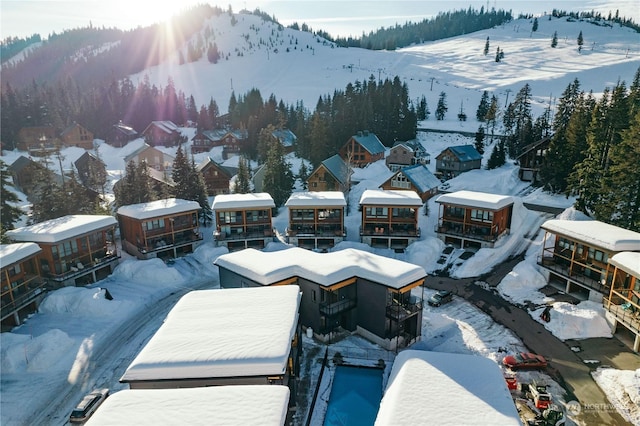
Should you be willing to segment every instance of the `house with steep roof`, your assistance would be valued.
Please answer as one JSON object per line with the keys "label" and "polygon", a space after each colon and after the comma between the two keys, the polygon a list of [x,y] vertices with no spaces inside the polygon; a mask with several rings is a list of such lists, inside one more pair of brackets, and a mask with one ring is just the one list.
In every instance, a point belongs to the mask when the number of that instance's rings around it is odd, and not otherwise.
{"label": "house with steep roof", "polygon": [[60,135],[59,138],[63,145],[67,147],[79,147],[89,151],[94,148],[93,144],[94,134],[79,124],[74,122],[63,130]]}
{"label": "house with steep roof", "polygon": [[196,154],[204,152],[208,152],[214,147],[223,145],[224,137],[227,135],[228,131],[224,129],[216,129],[212,130],[207,130],[197,131],[191,140],[192,143],[191,148],[191,153]]}
{"label": "house with steep roof", "polygon": [[138,164],[144,160],[148,166],[159,171],[169,171],[172,169],[175,158],[172,156],[163,152],[158,149],[153,147],[146,143],[142,146],[124,158],[125,166],[131,161]]}
{"label": "house with steep roof", "polygon": [[43,156],[55,152],[60,143],[56,133],[56,129],[52,126],[35,126],[33,127],[24,127],[20,129],[17,135],[17,142],[16,147],[19,151],[23,151],[27,152],[31,155],[38,156]]}
{"label": "house with steep roof", "polygon": [[285,204],[289,213],[289,223],[285,233],[287,243],[300,247],[315,250],[327,250],[334,247],[337,243],[342,242],[346,236],[346,228],[344,224],[346,201],[343,193],[339,191],[311,191],[309,192],[293,192]]}
{"label": "house with steep roof", "polygon": [[235,129],[237,130],[228,131],[222,139],[221,146],[223,147],[222,156],[223,159],[226,160],[234,156],[240,155],[240,153],[246,142],[248,138],[248,131],[245,129]]}
{"label": "house with steep roof", "polygon": [[47,289],[46,282],[43,278],[40,271],[40,254],[43,250],[35,243],[0,244],[0,307],[2,328],[20,325],[27,316],[36,311],[39,304],[44,298]]}
{"label": "house with steep roof", "polygon": [[438,193],[438,188],[441,183],[429,170],[426,165],[421,164],[417,164],[412,166],[407,166],[398,170],[388,179],[379,186],[384,190],[411,190],[416,192],[424,202]]}
{"label": "house with steep roof", "polygon": [[152,121],[145,129],[142,134],[146,143],[152,146],[162,146],[169,147],[178,145],[180,143],[181,135],[180,131],[177,125],[167,119],[163,121]]}
{"label": "house with steep roof", "polygon": [[53,287],[83,285],[103,279],[112,273],[119,260],[115,238],[116,219],[112,216],[106,215],[70,215],[7,231],[6,235],[12,240],[18,242],[33,242],[38,244],[42,250],[40,257],[40,271]]}
{"label": "house with steep roof", "polygon": [[397,251],[403,251],[412,243],[418,240],[420,236],[420,229],[418,225],[418,214],[423,202],[415,191],[407,190],[364,190],[359,202],[361,213],[360,241],[373,247],[393,249]]}
{"label": "house with steep roof", "polygon": [[209,157],[206,157],[204,161],[197,165],[197,171],[202,174],[207,188],[208,195],[213,196],[220,194],[230,194],[230,181],[233,175],[229,169],[219,164]]}
{"label": "house with steep roof", "polygon": [[37,191],[36,187],[39,173],[46,173],[48,177],[57,183],[62,183],[62,176],[61,176],[46,168],[42,164],[24,156],[19,156],[12,164],[8,166],[7,171],[11,175],[15,188],[24,193],[31,200]]}
{"label": "house with steep roof", "polygon": [[106,181],[107,175],[106,164],[95,155],[90,152],[86,151],[74,162],[74,164],[78,173],[78,178],[83,185],[95,191],[101,189],[97,186],[103,185]]}
{"label": "house with steep roof", "polygon": [[122,248],[130,254],[140,259],[161,258],[176,258],[185,254],[191,253],[201,244],[203,237],[199,229],[198,212],[201,208],[197,202],[173,198],[119,207],[117,212]]}
{"label": "house with steep roof", "polygon": [[296,379],[299,375],[301,344],[299,314],[302,295],[298,286],[288,285],[268,288],[243,288],[196,290],[183,295],[168,314],[160,327],[127,368],[119,382],[129,384],[130,389],[153,389],[157,392],[167,389],[213,387],[232,385],[287,386],[291,392],[290,405],[296,406]]}
{"label": "house with steep roof", "polygon": [[120,121],[119,123],[113,125],[109,130],[104,141],[108,144],[115,147],[122,147],[126,145],[131,141],[138,137],[138,132],[130,126],[126,125]]}
{"label": "house with steep roof", "polygon": [[295,149],[297,137],[291,130],[287,129],[277,129],[272,132],[272,136],[276,138],[280,142],[283,147],[286,154],[293,152]]}
{"label": "house with steep roof", "polygon": [[413,140],[413,141],[399,142],[395,142],[385,159],[385,163],[390,170],[394,172],[402,168],[419,164],[430,164],[430,156],[419,141]]}
{"label": "house with steep roof", "polygon": [[459,146],[452,146],[445,149],[436,157],[436,170],[435,174],[442,180],[450,179],[459,175],[464,172],[475,169],[481,169],[482,156],[478,152],[473,145],[461,145]]}
{"label": "house with steep roof", "polygon": [[539,172],[550,144],[551,140],[551,135],[522,148],[522,153],[516,158],[519,166],[518,176],[521,181],[537,182],[539,178]]}
{"label": "house with steep roof", "polygon": [[640,252],[621,252],[614,255],[608,260],[607,273],[607,277],[611,277],[611,283],[609,295],[605,297],[604,304],[605,309],[609,312],[608,319],[613,320],[613,324],[612,328],[615,334],[618,330],[618,324],[635,336],[632,347],[635,352],[640,352]]}
{"label": "house with steep roof", "polygon": [[214,241],[217,246],[225,246],[230,251],[252,248],[262,249],[275,238],[272,223],[272,211],[275,207],[274,199],[267,193],[250,193],[248,194],[223,194],[215,196],[212,205],[216,227],[214,234]]}
{"label": "house with steep roof", "polygon": [[296,284],[301,290],[300,324],[320,340],[326,342],[346,333],[355,333],[389,350],[397,350],[419,340],[422,328],[422,295],[421,291],[411,292],[423,285],[427,274],[422,267],[406,262],[355,249],[347,249],[326,253],[321,253],[296,247],[270,252],[249,249],[219,256],[213,263],[219,267],[220,281],[222,288],[259,287],[285,287]]}
{"label": "house with steep roof", "polygon": [[438,223],[436,230],[436,236],[447,244],[452,244],[464,248],[469,247],[478,248],[493,247],[497,240],[510,232],[513,210],[514,199],[510,196],[471,191],[459,191],[438,196],[436,202],[439,206]]}
{"label": "house with steep roof", "polygon": [[346,194],[350,188],[350,178],[353,172],[349,166],[338,153],[336,155],[324,160],[309,176],[307,180],[307,187],[309,191],[340,191]]}
{"label": "house with steep roof", "polygon": [[541,227],[545,232],[541,254],[538,258],[538,263],[549,275],[549,283],[559,283],[566,293],[576,294],[599,303],[603,301],[603,295],[609,295],[612,284],[612,275],[607,273],[608,261],[617,254],[623,252],[640,252],[640,233],[595,220],[576,221],[552,219],[545,222]]}
{"label": "house with steep roof", "polygon": [[359,131],[348,140],[339,151],[341,158],[349,164],[355,167],[363,167],[371,163],[375,162],[384,158],[386,148],[375,134],[371,133],[367,130]]}

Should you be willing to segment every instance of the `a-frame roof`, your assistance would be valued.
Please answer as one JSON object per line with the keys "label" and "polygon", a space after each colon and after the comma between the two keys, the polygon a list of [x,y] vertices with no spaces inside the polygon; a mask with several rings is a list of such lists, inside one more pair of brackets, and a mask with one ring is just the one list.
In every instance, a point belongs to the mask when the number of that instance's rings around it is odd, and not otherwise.
{"label": "a-frame roof", "polygon": [[352,173],[349,167],[340,156],[337,154],[333,156],[326,159],[321,163],[324,167],[336,180],[342,184],[346,184],[351,173]]}
{"label": "a-frame roof", "polygon": [[385,147],[375,134],[366,131],[364,132],[359,132],[351,137],[359,144],[368,152],[373,155],[385,152],[386,148]]}

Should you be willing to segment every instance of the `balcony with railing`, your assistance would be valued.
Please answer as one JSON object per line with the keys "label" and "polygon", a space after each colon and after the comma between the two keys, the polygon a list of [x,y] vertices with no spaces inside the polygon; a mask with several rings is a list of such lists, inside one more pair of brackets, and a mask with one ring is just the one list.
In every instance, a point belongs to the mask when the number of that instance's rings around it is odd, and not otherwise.
{"label": "balcony with railing", "polygon": [[440,225],[436,226],[435,231],[437,233],[461,237],[472,240],[491,241],[496,241],[498,237],[495,227],[491,224],[484,225],[478,224],[473,224],[458,222],[443,221]]}
{"label": "balcony with railing", "polygon": [[538,256],[537,260],[537,264],[558,275],[577,284],[587,288],[592,289],[604,294],[608,294],[610,286],[603,283],[603,270],[593,265],[584,264],[577,262],[573,262],[569,259],[555,255],[552,257]]}
{"label": "balcony with railing", "polygon": [[421,311],[423,306],[423,302],[421,298],[415,296],[411,296],[407,301],[399,302],[394,299],[386,308],[386,315],[387,317],[398,321],[402,321],[416,314]]}
{"label": "balcony with railing", "polygon": [[55,281],[65,281],[72,278],[81,276],[101,268],[105,265],[118,259],[117,252],[114,245],[110,244],[101,249],[87,253],[74,257],[66,257],[62,259],[54,260],[54,266],[55,272],[49,271],[43,271],[44,276]]}
{"label": "balcony with railing", "polygon": [[360,236],[385,237],[407,237],[420,238],[420,228],[413,224],[391,225],[388,223],[367,223],[360,227]]}
{"label": "balcony with railing", "polygon": [[274,235],[274,231],[269,222],[261,225],[243,226],[238,226],[230,228],[228,231],[222,230],[217,230],[213,233],[215,241],[235,241],[257,239],[272,238]]}
{"label": "balcony with railing", "polygon": [[321,314],[329,317],[337,315],[343,312],[347,311],[356,307],[357,303],[357,297],[346,297],[334,302],[324,302],[320,303],[319,308]]}
{"label": "balcony with railing", "polygon": [[138,247],[138,250],[142,253],[147,253],[166,249],[172,247],[179,247],[184,245],[191,244],[197,241],[203,240],[203,234],[196,229],[190,229],[192,228],[183,231],[173,232],[166,232],[160,233],[151,238],[147,234],[146,245]]}
{"label": "balcony with railing", "polygon": [[640,305],[629,300],[618,293],[614,290],[608,299],[605,299],[604,303],[604,307],[615,316],[617,321],[623,324],[627,328],[636,334],[640,334]]}
{"label": "balcony with railing", "polygon": [[38,275],[32,274],[24,274],[26,275],[17,282],[12,284],[10,289],[9,284],[3,282],[1,301],[1,316],[3,320],[6,317],[30,303],[46,290],[47,281]]}

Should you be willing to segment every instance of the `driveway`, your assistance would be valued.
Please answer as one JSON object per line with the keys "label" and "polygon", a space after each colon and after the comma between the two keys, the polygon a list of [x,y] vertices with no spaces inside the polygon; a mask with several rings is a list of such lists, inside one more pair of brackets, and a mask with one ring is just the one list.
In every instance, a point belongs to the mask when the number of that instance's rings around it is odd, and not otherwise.
{"label": "driveway", "polygon": [[[426,281],[426,286],[435,289],[454,289],[455,293],[473,304],[489,315],[498,323],[513,331],[531,351],[542,354],[551,361],[546,371],[567,391],[566,402],[577,400],[583,408],[577,416],[571,416],[585,424],[612,425],[629,424],[611,405],[603,392],[593,379],[590,373],[593,364],[584,361],[599,360],[602,365],[610,365],[619,369],[632,370],[640,368],[640,357],[616,338],[606,339],[586,339],[580,341],[581,352],[574,352],[575,346],[569,342],[565,343],[554,336],[540,323],[533,319],[526,310],[511,304],[504,299],[493,289],[514,266],[522,260],[521,256],[498,265],[488,276],[480,278],[456,279],[445,277],[429,277]],[[473,283],[477,281],[488,282],[491,291]],[[595,406],[599,409],[587,409]]]}

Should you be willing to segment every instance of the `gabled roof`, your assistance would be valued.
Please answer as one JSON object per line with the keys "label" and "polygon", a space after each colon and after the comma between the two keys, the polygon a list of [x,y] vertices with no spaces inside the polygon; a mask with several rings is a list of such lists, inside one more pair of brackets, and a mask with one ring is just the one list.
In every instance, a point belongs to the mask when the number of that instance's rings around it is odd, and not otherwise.
{"label": "gabled roof", "polygon": [[515,158],[518,159],[525,155],[531,151],[534,150],[543,145],[550,142],[552,136],[548,136],[542,139],[541,139],[523,147],[522,149],[522,153]]}
{"label": "gabled roof", "polygon": [[152,150],[157,151],[164,157],[167,157],[173,159],[174,157],[170,155],[165,153],[158,149],[144,142],[143,146],[137,149],[128,155],[124,158],[125,163],[127,163],[132,159],[142,153],[148,150]]}
{"label": "gabled roof", "polygon": [[199,134],[203,136],[212,142],[222,140],[224,137],[228,132],[227,130],[221,129],[217,129],[213,130],[205,130],[201,132],[197,132],[192,139],[192,140],[196,138]]}
{"label": "gabled roof", "polygon": [[87,151],[85,151],[74,163],[77,169],[79,165],[83,165],[88,163],[90,161],[96,161],[106,167],[105,163],[100,159],[93,154]]}
{"label": "gabled roof", "polygon": [[414,149],[407,144],[403,142],[396,142],[391,149],[392,150],[399,149],[401,148],[413,153],[415,153]]}
{"label": "gabled roof", "polygon": [[295,142],[297,139],[296,135],[292,131],[288,129],[279,129],[272,132],[272,135],[279,140],[283,147],[293,147]]}
{"label": "gabled roof", "polygon": [[119,132],[127,136],[133,136],[137,135],[137,131],[131,127],[124,124],[120,122],[121,123],[115,124],[112,126]]}
{"label": "gabled roof", "polygon": [[239,140],[243,140],[248,138],[248,131],[245,129],[233,129],[235,130],[227,131],[224,136],[225,136],[229,134],[233,136],[237,139]]}
{"label": "gabled roof", "polygon": [[69,133],[74,129],[78,127],[83,127],[79,125],[80,124],[73,122],[75,123],[73,123],[65,128],[60,134],[62,136],[64,136]]}
{"label": "gabled roof", "polygon": [[18,172],[20,171],[29,165],[32,165],[41,166],[40,164],[32,160],[31,159],[21,155],[21,156],[16,159],[10,166],[8,166],[7,170],[11,172]]}
{"label": "gabled roof", "polygon": [[453,153],[460,162],[474,161],[483,159],[482,157],[478,152],[473,145],[460,145],[458,146],[453,146],[449,147],[442,151],[440,155],[448,149]]}
{"label": "gabled roof", "polygon": [[386,148],[385,147],[375,134],[366,131],[361,132],[351,137],[359,144],[368,152],[373,155],[385,152]]}
{"label": "gabled roof", "polygon": [[167,120],[163,121],[152,121],[142,133],[146,133],[148,129],[152,127],[156,127],[160,129],[162,131],[169,134],[175,133],[179,132],[178,126],[172,122]]}
{"label": "gabled roof", "polygon": [[209,167],[214,167],[221,171],[230,178],[233,176],[232,172],[227,168],[216,162],[210,157],[206,157],[204,161],[202,163],[198,164],[196,168],[198,172],[202,172],[205,169]]}
{"label": "gabled roof", "polygon": [[339,154],[337,154],[327,159],[326,159],[321,163],[325,168],[336,180],[342,184],[347,184],[349,176],[352,172],[350,168],[344,161]]}
{"label": "gabled roof", "polygon": [[440,180],[433,175],[425,165],[420,164],[412,166],[406,167],[398,171],[396,174],[402,173],[419,191],[421,193],[427,192],[432,189],[437,187],[441,184]]}
{"label": "gabled roof", "polygon": [[165,173],[164,171],[160,171],[150,166],[147,166],[147,172],[152,179],[157,181],[169,185],[167,186],[175,187],[176,183],[174,182],[170,173]]}

